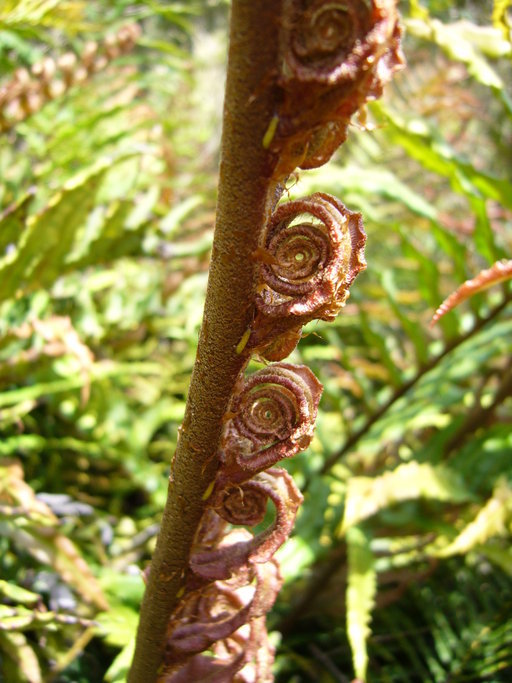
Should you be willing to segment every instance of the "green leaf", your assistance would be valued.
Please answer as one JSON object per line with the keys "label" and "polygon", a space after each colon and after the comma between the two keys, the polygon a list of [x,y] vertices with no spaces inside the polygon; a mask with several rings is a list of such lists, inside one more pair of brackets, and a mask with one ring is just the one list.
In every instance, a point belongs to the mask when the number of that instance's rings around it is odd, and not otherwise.
{"label": "green leaf", "polygon": [[39,602],[41,598],[38,594],[11,583],[4,580],[0,580],[0,594],[9,600],[16,603],[26,605],[33,605]]}
{"label": "green leaf", "polygon": [[505,548],[499,547],[494,544],[489,543],[478,546],[478,552],[482,554],[490,560],[494,564],[505,572],[512,578],[512,548],[509,547]]}
{"label": "green leaf", "polygon": [[[405,233],[405,231],[401,231],[404,254],[413,260],[418,265],[418,285],[425,302],[426,300],[435,311],[443,298],[440,291],[439,281],[440,275],[436,263],[422,250],[415,246]],[[457,325],[455,315],[450,315],[440,321],[444,335],[449,338],[457,334]]]}
{"label": "green leaf", "polygon": [[186,218],[198,207],[205,201],[203,196],[195,194],[178,203],[164,216],[160,223],[160,229],[169,237],[173,236],[180,228],[185,218]]}
{"label": "green leaf", "polygon": [[472,495],[467,489],[458,473],[442,465],[433,466],[428,463],[420,464],[414,461],[409,463],[401,464],[395,469],[373,478],[369,477],[353,477],[349,479],[345,504],[345,511],[339,535],[342,536],[353,526],[382,510],[403,501],[424,498],[456,503],[465,502],[472,499]]}
{"label": "green leaf", "polygon": [[423,326],[414,320],[411,316],[404,312],[398,303],[397,296],[398,291],[395,282],[395,276],[393,271],[386,269],[381,273],[381,283],[386,294],[391,308],[397,318],[400,322],[406,334],[414,346],[417,360],[420,365],[426,362],[428,358],[428,353],[427,338]]}
{"label": "green leaf", "polygon": [[118,604],[113,607],[107,612],[103,612],[96,616],[97,626],[97,633],[110,645],[123,648],[134,638],[138,623],[138,612],[131,608],[123,605]]}
{"label": "green leaf", "polygon": [[132,661],[135,648],[135,636],[121,651],[116,657],[109,668],[105,675],[105,681],[112,683],[125,683]]}
{"label": "green leaf", "polygon": [[512,4],[512,0],[494,0],[492,17],[493,25],[501,30],[503,35],[509,44],[511,43],[512,34],[511,29],[511,22],[508,14],[508,10]]}
{"label": "green leaf", "polygon": [[467,279],[467,272],[466,268],[468,258],[466,245],[462,242],[451,232],[442,226],[440,223],[432,222],[430,227],[432,234],[440,248],[449,256],[453,264],[456,279],[461,282]]}
{"label": "green leaf", "polygon": [[504,86],[502,79],[485,58],[483,53],[495,58],[511,53],[510,44],[503,37],[500,31],[491,27],[480,27],[468,21],[462,21],[449,24],[445,24],[438,20],[429,17],[410,19],[406,21],[407,30],[413,35],[434,42],[452,59],[466,64],[469,73],[479,82],[489,87],[501,90]]}
{"label": "green leaf", "polygon": [[42,450],[46,444],[46,439],[40,435],[34,434],[23,434],[7,438],[0,442],[0,455],[5,456],[15,454],[19,452],[36,451]]}
{"label": "green leaf", "polygon": [[13,248],[24,228],[27,219],[29,207],[34,197],[34,192],[29,192],[13,205],[4,210],[0,215],[0,257],[3,256],[8,248]]}
{"label": "green leaf", "polygon": [[145,587],[141,574],[129,574],[121,573],[108,569],[104,569],[101,574],[99,581],[102,588],[110,597],[110,602],[120,601],[122,597],[123,605],[130,605],[137,609],[140,604],[144,593]]}
{"label": "green leaf", "polygon": [[389,373],[391,382],[396,386],[400,385],[402,381],[401,374],[394,361],[388,348],[385,335],[374,330],[367,314],[362,307],[359,312],[361,327],[361,331],[369,348],[378,353],[380,359]]}
{"label": "green leaf", "polygon": [[438,551],[437,556],[442,557],[447,557],[457,554],[464,554],[494,537],[506,534],[506,524],[512,513],[512,490],[505,479],[501,479],[498,483],[492,496],[480,510],[474,520],[468,524],[450,544]]}
{"label": "green leaf", "polygon": [[158,363],[147,362],[135,363],[115,363],[107,361],[101,361],[91,366],[87,375],[81,373],[66,379],[59,379],[7,391],[0,393],[0,407],[14,405],[22,401],[37,399],[44,396],[79,389],[87,384],[104,379],[108,377],[142,375],[161,375],[162,369]]}
{"label": "green leaf", "polygon": [[62,265],[72,246],[75,237],[93,206],[94,196],[107,169],[107,163],[91,172],[82,174],[68,182],[62,191],[53,197],[43,211],[28,219],[26,228],[15,250],[0,261],[0,277],[2,284],[0,295],[2,300],[10,298],[17,293],[52,284],[60,275]]}
{"label": "green leaf", "polygon": [[111,204],[100,227],[96,236],[88,242],[84,239],[80,242],[81,252],[66,258],[66,270],[81,269],[90,265],[97,265],[102,263],[111,262],[121,257],[140,250],[145,231],[146,225],[139,226],[135,229],[127,229],[127,222],[133,210],[133,202],[126,200],[120,200]]}
{"label": "green leaf", "polygon": [[0,28],[9,27],[22,30],[28,27],[45,27],[56,29],[65,30],[70,33],[85,29],[88,25],[82,20],[86,4],[83,0],[3,0],[0,10]]}
{"label": "green leaf", "polygon": [[367,641],[371,631],[370,626],[371,616],[375,603],[377,588],[377,577],[374,562],[374,557],[370,547],[370,538],[358,527],[354,526],[349,529],[346,536],[348,561],[346,603],[347,601],[347,632],[352,652],[353,664],[356,678],[365,682],[368,663]]}
{"label": "green leaf", "polygon": [[187,52],[177,46],[177,45],[167,41],[141,37],[138,41],[138,44],[143,47],[165,53],[183,60],[188,56]]}
{"label": "green leaf", "polygon": [[450,180],[451,185],[454,191],[467,197],[477,197],[495,200],[512,210],[512,185],[509,180],[495,177],[478,170],[471,164],[460,158],[453,148],[434,131],[428,125],[424,119],[414,119],[407,121],[396,114],[387,110],[379,103],[373,103],[372,110],[378,119],[385,123],[386,135],[394,142],[402,147],[412,159],[416,160],[427,169]]}
{"label": "green leaf", "polygon": [[491,264],[498,259],[498,252],[495,241],[494,235],[488,215],[486,205],[484,201],[476,197],[470,198],[470,204],[475,216],[474,242],[477,249],[482,256]]}
{"label": "green leaf", "polygon": [[10,671],[5,680],[11,683],[43,683],[43,679],[38,659],[33,649],[29,644],[27,639],[23,633],[0,631],[0,650],[3,650],[11,661],[15,663],[16,669],[9,667]]}
{"label": "green leaf", "polygon": [[311,544],[298,535],[294,535],[280,548],[276,556],[279,562],[280,570],[285,581],[291,581],[300,577],[305,569],[312,564],[315,558],[315,554]]}
{"label": "green leaf", "polygon": [[[376,195],[391,201],[399,202],[413,213],[429,220],[437,220],[437,210],[419,194],[406,185],[400,178],[389,169],[372,167],[362,169],[349,163],[343,167],[333,164],[326,169],[314,169],[301,179],[297,187],[297,193],[301,195],[318,191],[329,192],[345,197],[348,192],[358,192],[366,205],[368,196]],[[291,196],[296,196],[293,191]]]}

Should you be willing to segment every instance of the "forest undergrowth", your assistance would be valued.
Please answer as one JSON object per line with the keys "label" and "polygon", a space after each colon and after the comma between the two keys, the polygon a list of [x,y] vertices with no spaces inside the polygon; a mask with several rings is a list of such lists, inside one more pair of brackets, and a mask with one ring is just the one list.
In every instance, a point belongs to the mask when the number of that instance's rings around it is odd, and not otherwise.
{"label": "forest undergrowth", "polygon": [[[153,552],[201,323],[215,209],[228,3],[135,1],[102,2],[7,0],[0,8],[0,524],[0,679],[10,683],[124,681],[130,664],[144,584],[141,575]],[[293,535],[278,553],[285,584],[267,623],[277,650],[275,680],[294,683],[363,680],[372,683],[509,681],[512,674],[512,459],[512,290],[508,277],[512,255],[512,108],[510,3],[437,0],[401,2],[407,69],[399,73],[382,98],[351,124],[347,141],[327,166],[292,176],[286,191],[290,199],[320,191],[331,193],[365,216],[367,270],[359,276],[340,316],[333,322],[309,322],[290,360],[310,366],[325,387],[310,448],[285,464],[306,498]],[[463,291],[469,296],[431,325],[434,312],[450,294],[499,262],[504,273]]]}

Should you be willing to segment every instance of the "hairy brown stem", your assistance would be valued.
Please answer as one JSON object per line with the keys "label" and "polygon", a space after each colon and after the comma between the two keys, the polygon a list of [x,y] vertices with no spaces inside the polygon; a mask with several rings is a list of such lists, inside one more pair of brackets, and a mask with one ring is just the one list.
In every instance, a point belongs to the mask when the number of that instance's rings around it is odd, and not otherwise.
{"label": "hairy brown stem", "polygon": [[275,111],[277,92],[271,85],[278,70],[278,32],[281,15],[281,0],[261,0],[257,2],[235,0],[232,5],[230,44],[224,113],[217,217],[204,315],[185,416],[172,466],[168,497],[141,611],[134,658],[128,679],[129,683],[152,683],[156,680],[161,661],[169,616],[177,605],[187,571],[191,546],[205,507],[205,494],[218,469],[217,451],[225,414],[236,380],[248,359],[242,349],[244,336],[253,319],[253,305],[256,282],[256,263],[251,257],[258,245],[258,238],[275,203],[275,181],[271,180],[272,159],[262,142]]}

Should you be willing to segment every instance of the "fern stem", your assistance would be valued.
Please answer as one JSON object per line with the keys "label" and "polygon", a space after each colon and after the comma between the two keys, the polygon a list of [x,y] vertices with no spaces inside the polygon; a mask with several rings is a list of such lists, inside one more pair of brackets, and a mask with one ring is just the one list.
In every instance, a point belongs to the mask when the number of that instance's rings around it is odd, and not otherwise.
{"label": "fern stem", "polygon": [[224,111],[217,217],[204,315],[184,420],[171,470],[168,498],[142,604],[134,658],[128,679],[129,683],[154,683],[161,663],[168,619],[177,605],[186,574],[192,542],[205,507],[205,500],[218,468],[217,452],[225,413],[236,382],[247,361],[248,353],[243,351],[241,343],[252,321],[255,290],[255,262],[252,256],[257,247],[259,235],[276,201],[275,181],[271,180],[272,154],[261,144],[277,106],[273,75],[278,69],[278,31],[281,14],[281,0],[262,0],[255,2],[235,0],[232,5],[229,58]]}

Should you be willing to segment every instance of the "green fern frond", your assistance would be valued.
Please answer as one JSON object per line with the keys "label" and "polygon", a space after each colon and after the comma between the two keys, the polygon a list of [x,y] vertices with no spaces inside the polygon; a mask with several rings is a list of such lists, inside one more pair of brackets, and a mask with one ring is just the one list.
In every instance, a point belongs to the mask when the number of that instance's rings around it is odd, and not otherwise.
{"label": "green fern frond", "polygon": [[0,9],[0,29],[23,32],[28,29],[51,28],[61,30],[71,34],[88,28],[84,18],[86,3],[82,0],[4,0]]}
{"label": "green fern frond", "polygon": [[431,681],[435,683],[478,683],[485,681],[496,683],[508,683],[512,670],[512,589],[509,579],[498,570],[491,570],[484,562],[471,567],[461,562],[450,562],[423,585],[412,586],[400,602],[376,613],[374,617],[374,633],[370,641],[371,683],[405,683]]}
{"label": "green fern frond", "polygon": [[371,632],[370,626],[371,616],[375,603],[377,588],[377,576],[374,564],[374,557],[370,547],[370,540],[360,527],[352,527],[347,533],[348,572],[347,579],[347,632],[353,655],[353,664],[356,677],[362,681],[366,680],[366,674],[368,663],[367,640]]}

